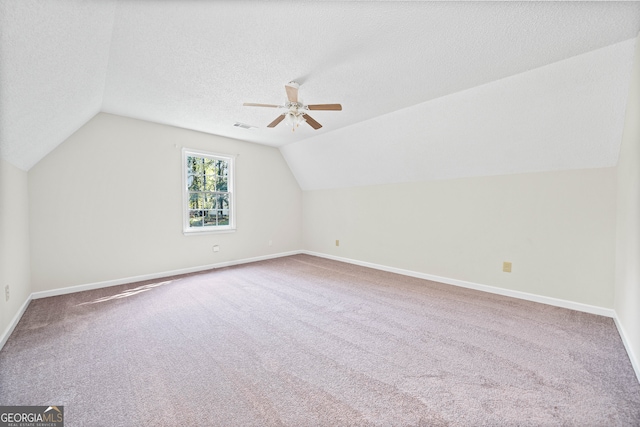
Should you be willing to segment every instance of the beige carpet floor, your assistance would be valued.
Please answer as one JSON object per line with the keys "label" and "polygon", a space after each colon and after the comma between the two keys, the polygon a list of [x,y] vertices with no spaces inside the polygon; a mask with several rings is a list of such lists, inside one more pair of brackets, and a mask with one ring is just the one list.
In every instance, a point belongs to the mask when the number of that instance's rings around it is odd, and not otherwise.
{"label": "beige carpet floor", "polygon": [[65,405],[66,427],[79,426],[640,426],[640,387],[612,319],[387,273],[305,255],[295,256],[165,279],[34,300],[0,353],[0,405]]}

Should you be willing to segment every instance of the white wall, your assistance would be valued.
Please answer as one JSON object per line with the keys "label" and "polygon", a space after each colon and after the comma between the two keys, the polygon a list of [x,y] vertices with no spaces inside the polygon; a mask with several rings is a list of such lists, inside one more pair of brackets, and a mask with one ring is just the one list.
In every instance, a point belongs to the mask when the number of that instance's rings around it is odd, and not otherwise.
{"label": "white wall", "polygon": [[[450,278],[613,309],[613,282],[615,263],[615,168],[564,171],[373,186],[344,189],[308,191],[303,193],[303,225],[305,250]],[[513,273],[502,273],[502,261],[513,262]],[[335,246],[335,239],[340,239],[340,247]]]}
{"label": "white wall", "polygon": [[[7,330],[12,320],[26,301],[31,293],[30,276],[29,245],[28,202],[28,177],[27,172],[21,170],[4,160],[0,159],[0,340],[8,337]],[[5,285],[10,285],[10,300],[5,301]]]}
{"label": "white wall", "polygon": [[[301,191],[278,149],[163,125],[102,113],[95,117],[29,171],[29,188],[32,285],[34,292],[188,268],[301,249]],[[182,234],[181,151],[182,147],[239,155],[236,162],[236,185],[237,231],[233,233],[186,236]],[[220,245],[220,252],[212,253],[213,244]]]}
{"label": "white wall", "polygon": [[615,308],[619,325],[624,332],[628,351],[640,380],[640,34],[636,42],[635,57],[627,106],[625,125],[619,162],[617,169],[617,221],[615,293]]}

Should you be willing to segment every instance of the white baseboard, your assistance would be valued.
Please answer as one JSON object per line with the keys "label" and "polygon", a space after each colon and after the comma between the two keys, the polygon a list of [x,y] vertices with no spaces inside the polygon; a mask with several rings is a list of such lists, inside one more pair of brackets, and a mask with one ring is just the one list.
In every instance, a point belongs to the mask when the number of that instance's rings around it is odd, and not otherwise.
{"label": "white baseboard", "polygon": [[302,253],[361,266],[408,276],[457,286],[511,297],[545,304],[603,316],[612,318],[616,317],[613,309],[590,305],[572,301],[549,297],[518,291],[449,278],[423,273],[377,264],[315,252],[303,250]]}
{"label": "white baseboard", "polygon": [[623,326],[620,322],[617,315],[614,316],[614,321],[622,340],[623,344],[628,355],[637,378],[640,383],[640,360],[633,350],[628,340],[628,336]]}
{"label": "white baseboard", "polygon": [[23,315],[27,308],[32,298],[30,294],[24,302],[7,327],[0,337],[0,351],[2,349]]}
{"label": "white baseboard", "polygon": [[31,294],[31,299],[37,299],[102,288],[162,278],[197,272],[219,268],[248,263],[294,255],[300,253],[300,251],[285,252],[237,260],[228,261],[201,266],[180,269],[149,274],[129,277],[93,283],[37,292]]}

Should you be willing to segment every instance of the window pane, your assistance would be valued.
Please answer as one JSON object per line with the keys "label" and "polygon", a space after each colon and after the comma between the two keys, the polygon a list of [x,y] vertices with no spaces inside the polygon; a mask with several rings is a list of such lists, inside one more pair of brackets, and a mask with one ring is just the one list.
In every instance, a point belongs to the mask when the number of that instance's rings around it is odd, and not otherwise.
{"label": "window pane", "polygon": [[228,204],[229,206],[228,198],[228,194],[220,193],[216,193],[216,205],[215,209],[220,210],[220,209],[224,209],[228,210]]}
{"label": "window pane", "polygon": [[218,225],[229,225],[229,215],[225,215],[223,211],[222,210],[218,210],[217,212],[218,218]]}
{"label": "window pane", "polygon": [[211,193],[204,193],[203,196],[203,203],[202,208],[209,210],[215,209],[216,207],[216,199],[215,194]]}
{"label": "window pane", "polygon": [[217,191],[227,191],[228,189],[228,178],[226,177],[218,176],[216,181],[217,181],[216,185],[217,189]]}
{"label": "window pane", "polygon": [[191,210],[189,213],[189,223],[190,227],[198,227],[203,225],[203,223],[204,211],[198,210]]}
{"label": "window pane", "polygon": [[214,226],[218,225],[217,222],[216,211],[207,211],[207,215],[204,218],[204,226]]}
{"label": "window pane", "polygon": [[203,173],[209,175],[215,175],[216,173],[216,160],[207,158],[203,158]]}
{"label": "window pane", "polygon": [[216,190],[216,186],[215,181],[216,183],[216,177],[213,175],[206,175],[208,176],[204,176],[204,190],[207,191],[214,191]]}
{"label": "window pane", "polygon": [[204,172],[204,159],[199,157],[190,157],[192,156],[188,157],[187,164],[189,173],[194,174],[203,174]]}
{"label": "window pane", "polygon": [[227,211],[223,210],[219,210],[217,211],[218,217],[218,225],[229,225],[229,221],[228,210]]}
{"label": "window pane", "polygon": [[228,162],[223,160],[218,160],[217,163],[217,175],[228,177]]}
{"label": "window pane", "polygon": [[189,198],[189,209],[201,209],[203,206],[203,195],[200,193],[190,193]]}
{"label": "window pane", "polygon": [[202,176],[196,176],[190,175],[192,176],[188,176],[188,190],[191,191],[204,191],[203,178]]}
{"label": "window pane", "polygon": [[189,156],[187,158],[187,173],[191,173],[191,174],[195,172],[195,164],[197,160],[196,158]]}

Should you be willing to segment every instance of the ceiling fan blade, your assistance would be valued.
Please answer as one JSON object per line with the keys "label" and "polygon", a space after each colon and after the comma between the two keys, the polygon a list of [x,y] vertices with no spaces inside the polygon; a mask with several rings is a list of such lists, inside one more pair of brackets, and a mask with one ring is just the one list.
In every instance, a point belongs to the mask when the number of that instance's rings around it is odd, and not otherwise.
{"label": "ceiling fan blade", "polygon": [[318,104],[314,105],[307,105],[308,110],[329,110],[339,111],[343,110],[341,104]]}
{"label": "ceiling fan blade", "polygon": [[261,107],[265,107],[276,108],[280,107],[279,105],[269,104],[250,103],[244,103],[243,106]]}
{"label": "ceiling fan blade", "polygon": [[285,85],[285,89],[287,94],[288,100],[293,103],[297,103],[298,101],[298,90],[299,86],[298,83],[292,82],[289,83]]}
{"label": "ceiling fan blade", "polygon": [[285,116],[284,114],[283,114],[279,116],[266,127],[273,128],[277,125],[283,120],[284,120]]}
{"label": "ceiling fan blade", "polygon": [[307,114],[305,114],[304,117],[307,123],[315,129],[317,130],[318,129],[322,127],[323,126],[319,123],[317,121]]}

